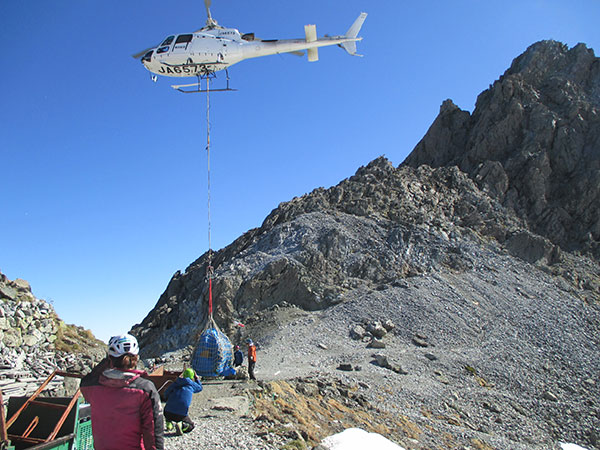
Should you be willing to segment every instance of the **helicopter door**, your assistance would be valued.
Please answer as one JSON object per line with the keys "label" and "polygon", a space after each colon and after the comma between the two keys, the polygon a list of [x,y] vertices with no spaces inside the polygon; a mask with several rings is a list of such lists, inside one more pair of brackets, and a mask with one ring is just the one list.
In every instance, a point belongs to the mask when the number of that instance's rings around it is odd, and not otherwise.
{"label": "helicopter door", "polygon": [[193,38],[193,34],[183,34],[177,36],[176,40],[171,53],[174,54],[185,54],[189,52],[191,42]]}

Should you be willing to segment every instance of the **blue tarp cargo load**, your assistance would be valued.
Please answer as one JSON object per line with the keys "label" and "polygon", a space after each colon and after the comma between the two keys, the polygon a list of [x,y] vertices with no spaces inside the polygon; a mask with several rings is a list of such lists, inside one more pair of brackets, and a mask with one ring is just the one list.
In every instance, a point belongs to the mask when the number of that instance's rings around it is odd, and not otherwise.
{"label": "blue tarp cargo load", "polygon": [[191,362],[192,367],[200,377],[209,377],[228,376],[236,373],[232,366],[233,362],[233,350],[232,345],[227,336],[219,330],[213,320],[209,320],[207,326],[200,336],[193,354]]}

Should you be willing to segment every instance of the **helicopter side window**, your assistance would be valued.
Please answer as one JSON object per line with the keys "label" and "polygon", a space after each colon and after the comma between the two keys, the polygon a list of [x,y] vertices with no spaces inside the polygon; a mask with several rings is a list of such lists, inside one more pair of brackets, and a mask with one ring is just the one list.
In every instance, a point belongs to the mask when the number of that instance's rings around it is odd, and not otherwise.
{"label": "helicopter side window", "polygon": [[173,48],[181,51],[185,51],[192,40],[193,36],[192,34],[183,34],[178,36],[176,40]]}
{"label": "helicopter side window", "polygon": [[192,41],[193,35],[191,34],[183,34],[178,36],[175,43],[176,45],[182,43],[188,43]]}

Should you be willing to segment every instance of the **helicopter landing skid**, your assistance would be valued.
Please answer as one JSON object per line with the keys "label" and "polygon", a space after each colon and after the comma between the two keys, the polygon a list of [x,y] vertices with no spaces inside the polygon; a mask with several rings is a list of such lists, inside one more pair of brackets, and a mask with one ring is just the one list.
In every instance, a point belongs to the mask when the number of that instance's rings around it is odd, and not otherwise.
{"label": "helicopter landing skid", "polygon": [[[188,84],[180,85],[172,85],[171,87],[183,93],[191,93],[214,92],[233,91],[237,91],[237,89],[233,89],[229,87],[229,77],[226,69],[226,88],[209,89],[208,84],[210,79],[216,79],[216,74],[211,71],[207,71],[197,75],[198,81],[197,83]],[[202,89],[201,82],[203,79],[207,80],[207,89]],[[197,88],[189,90],[183,88],[189,88],[193,87]]]}

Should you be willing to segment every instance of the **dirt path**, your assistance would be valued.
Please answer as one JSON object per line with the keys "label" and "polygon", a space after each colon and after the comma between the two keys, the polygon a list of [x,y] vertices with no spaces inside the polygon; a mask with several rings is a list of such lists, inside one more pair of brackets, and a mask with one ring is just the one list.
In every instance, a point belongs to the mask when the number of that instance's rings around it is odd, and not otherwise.
{"label": "dirt path", "polygon": [[189,411],[189,415],[197,427],[191,432],[178,437],[174,432],[165,433],[165,450],[188,450],[192,448],[204,448],[216,450],[277,450],[287,441],[284,437],[269,433],[265,422],[252,420],[249,397],[245,395],[246,390],[256,387],[256,383],[236,380],[210,380],[202,382],[204,391],[194,395]]}
{"label": "dirt path", "polygon": [[195,417],[214,417],[233,416],[237,417],[246,416],[249,414],[250,401],[245,394],[246,390],[252,387],[251,383],[241,380],[208,380],[202,382],[203,387],[203,391],[194,395],[189,414],[192,419]]}

